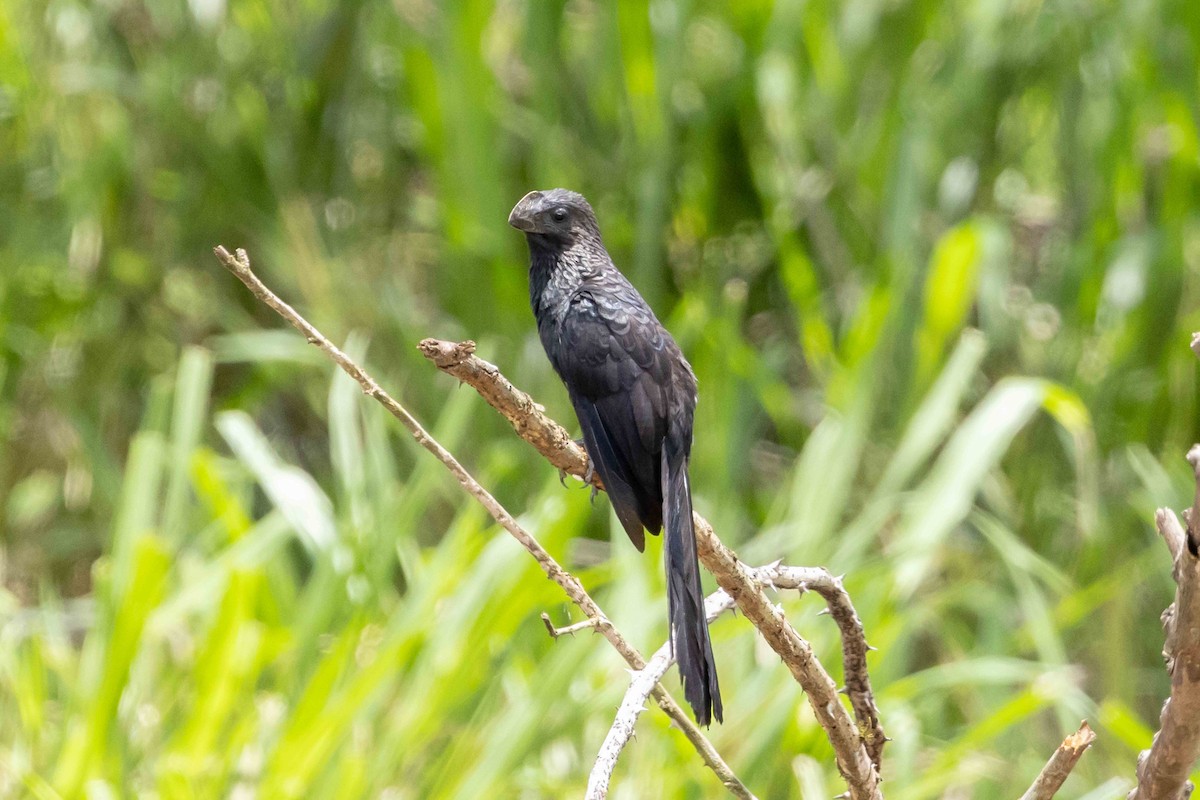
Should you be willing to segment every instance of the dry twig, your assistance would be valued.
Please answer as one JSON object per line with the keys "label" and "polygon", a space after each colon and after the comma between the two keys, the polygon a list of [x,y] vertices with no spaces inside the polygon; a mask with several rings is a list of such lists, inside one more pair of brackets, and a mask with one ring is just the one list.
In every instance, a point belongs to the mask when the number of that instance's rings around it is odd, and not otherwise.
{"label": "dry twig", "polygon": [[867,652],[874,649],[867,643],[863,626],[839,577],[834,576],[823,568],[785,566],[776,564],[760,568],[754,572],[760,581],[775,588],[817,592],[826,601],[830,614],[841,631],[845,690],[855,714],[855,721],[867,752],[878,769],[883,746],[888,740],[883,731],[875,703],[866,662]]}
{"label": "dry twig", "polygon": [[600,618],[590,617],[580,622],[574,623],[560,628],[555,626],[552,622],[548,614],[542,612],[541,619],[549,634],[553,639],[557,639],[562,636],[573,635],[581,630],[594,629],[597,627]]}
{"label": "dry twig", "polygon": [[[878,714],[863,727],[875,737],[874,758],[854,721],[837,697],[837,687],[804,638],[789,624],[781,609],[768,599],[754,569],[743,564],[715,535],[710,524],[697,514],[693,516],[700,560],[783,661],[804,690],[813,711],[834,748],[839,770],[846,779],[851,799],[880,797],[877,757],[885,739],[878,727]],[[426,338],[418,348],[443,371],[472,386],[511,423],[517,433],[537,448],[555,467],[582,479],[588,474],[586,454],[557,423],[547,417],[532,399],[502,376],[497,367],[476,357],[472,342],[454,343]],[[861,701],[873,705],[873,699],[868,696]]]}
{"label": "dry twig", "polygon": [[[584,613],[634,670],[645,669],[646,661],[612,624],[576,578],[561,567],[531,534],[485,489],[463,467],[440,443],[435,440],[405,408],[388,394],[360,367],[290,306],[277,296],[252,272],[247,254],[238,248],[236,257],[219,245],[214,252],[221,264],[243,283],[261,301],[276,312],[319,348],[360,385],[364,393],[381,403],[409,432],[418,443],[441,461],[471,496],[536,559],[549,579],[553,580]],[[734,795],[745,800],[753,800],[753,796],[740,781],[695,724],[660,684],[651,691],[655,700],[694,745],[707,765]]]}
{"label": "dry twig", "polygon": [[1083,721],[1078,731],[1066,737],[1039,774],[1029,790],[1022,796],[1021,800],[1051,800],[1064,783],[1082,755],[1095,740],[1096,734],[1091,730],[1086,721]]}
{"label": "dry twig", "polygon": [[[610,729],[599,751],[589,778],[586,800],[604,800],[607,796],[610,779],[620,753],[633,735],[636,722],[653,688],[659,683],[674,661],[671,645],[669,641],[661,646],[650,659],[644,669],[632,673],[632,679]],[[724,590],[719,590],[705,598],[706,621],[711,622],[718,616],[734,606],[734,602]]]}
{"label": "dry twig", "polygon": [[1156,525],[1171,554],[1177,591],[1174,603],[1164,611],[1162,618],[1166,636],[1163,653],[1171,680],[1171,695],[1164,703],[1160,716],[1160,729],[1155,735],[1150,749],[1139,754],[1137,770],[1138,785],[1128,796],[1129,800],[1184,800],[1194,789],[1187,776],[1200,757],[1200,531],[1200,445],[1194,445],[1186,456],[1195,473],[1197,486],[1193,507],[1184,513],[1188,524],[1186,531],[1172,510],[1163,507],[1156,512]]}

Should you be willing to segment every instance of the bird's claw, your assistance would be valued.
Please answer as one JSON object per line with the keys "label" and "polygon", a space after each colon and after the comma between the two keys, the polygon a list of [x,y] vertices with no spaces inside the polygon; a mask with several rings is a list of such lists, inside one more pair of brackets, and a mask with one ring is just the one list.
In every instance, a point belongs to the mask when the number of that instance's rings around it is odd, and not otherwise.
{"label": "bird's claw", "polygon": [[589,455],[583,438],[574,440],[575,444],[583,451],[587,457],[585,472],[583,478],[584,485],[591,485],[592,491],[592,499],[594,500],[597,490],[593,483],[595,475],[594,462]]}
{"label": "bird's claw", "polygon": [[585,472],[583,479],[585,485],[590,487],[590,502],[594,505],[595,499],[598,493],[598,488],[593,482],[595,475],[594,461],[589,457],[587,461]]}

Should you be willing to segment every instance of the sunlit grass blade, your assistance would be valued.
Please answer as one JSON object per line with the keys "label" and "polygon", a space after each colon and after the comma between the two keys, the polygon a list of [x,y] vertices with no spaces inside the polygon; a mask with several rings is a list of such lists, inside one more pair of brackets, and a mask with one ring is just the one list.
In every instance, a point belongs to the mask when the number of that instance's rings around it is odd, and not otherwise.
{"label": "sunlit grass blade", "polygon": [[904,596],[912,595],[935,561],[940,543],[967,516],[984,477],[998,462],[1014,436],[1042,406],[1047,390],[1046,382],[1030,379],[1007,379],[995,387],[989,394],[968,416],[950,438],[922,485],[914,492],[894,546],[897,590]]}
{"label": "sunlit grass blade", "polygon": [[192,455],[200,441],[202,431],[208,420],[208,406],[213,370],[212,358],[208,351],[195,347],[184,349],[179,365],[175,388],[170,433],[170,447],[165,498],[163,502],[161,528],[164,540],[175,546],[184,536],[183,519],[191,470]]}
{"label": "sunlit grass blade", "polygon": [[250,418],[242,412],[224,412],[217,417],[217,427],[242,462],[253,472],[261,487],[272,503],[289,521],[301,535],[303,542],[314,552],[329,556],[343,547],[339,544],[330,501],[310,475],[299,468],[281,461],[270,444]]}
{"label": "sunlit grass blade", "polygon": [[215,762],[211,756],[222,742],[230,743],[234,717],[252,712],[254,691],[263,665],[265,630],[254,618],[256,598],[263,583],[260,576],[245,572],[233,572],[219,607],[211,622],[207,638],[197,652],[193,667],[193,690],[187,715],[167,749],[160,769],[170,777],[179,776],[203,793],[220,792],[232,766],[231,761]]}
{"label": "sunlit grass blade", "polygon": [[92,636],[103,643],[98,683],[80,700],[81,706],[75,710],[77,723],[72,725],[55,771],[53,783],[65,796],[77,796],[87,780],[104,775],[106,754],[113,745],[113,733],[116,728],[118,704],[127,681],[131,664],[138,651],[144,624],[163,593],[170,561],[167,549],[157,537],[144,534],[133,546],[128,582],[114,604],[108,624],[112,627],[93,632]]}
{"label": "sunlit grass blade", "polygon": [[971,383],[976,377],[987,348],[985,337],[979,331],[967,330],[963,334],[934,384],[908,422],[903,435],[892,454],[887,467],[875,489],[880,492],[894,491],[904,486],[952,429],[957,418],[958,410]]}
{"label": "sunlit grass blade", "polygon": [[967,222],[945,232],[934,247],[924,289],[924,313],[921,326],[917,332],[917,359],[918,381],[923,384],[931,377],[936,366],[941,362],[943,349],[949,338],[961,328],[974,301],[982,248],[981,235],[975,223]]}

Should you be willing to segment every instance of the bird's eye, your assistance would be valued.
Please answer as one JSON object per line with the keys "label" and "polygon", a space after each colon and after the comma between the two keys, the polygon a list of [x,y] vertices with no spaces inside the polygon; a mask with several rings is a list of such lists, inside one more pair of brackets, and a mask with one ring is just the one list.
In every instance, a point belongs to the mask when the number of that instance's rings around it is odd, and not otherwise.
{"label": "bird's eye", "polygon": [[552,219],[556,222],[562,222],[566,220],[568,216],[567,209],[563,207],[556,207],[551,213]]}

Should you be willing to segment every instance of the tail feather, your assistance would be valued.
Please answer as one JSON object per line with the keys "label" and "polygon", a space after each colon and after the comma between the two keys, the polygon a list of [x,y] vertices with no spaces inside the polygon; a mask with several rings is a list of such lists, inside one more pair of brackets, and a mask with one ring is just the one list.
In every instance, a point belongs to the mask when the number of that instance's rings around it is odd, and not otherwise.
{"label": "tail feather", "polygon": [[692,507],[688,475],[689,449],[668,436],[662,450],[663,525],[665,533],[664,547],[671,640],[684,689],[684,694],[699,724],[708,726],[713,718],[722,723],[722,706],[715,663],[708,631],[692,517]]}

